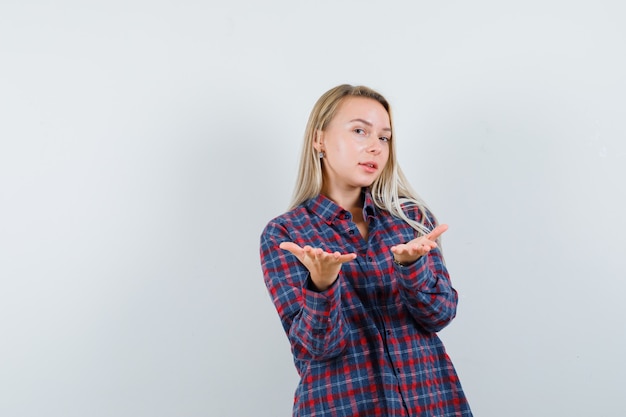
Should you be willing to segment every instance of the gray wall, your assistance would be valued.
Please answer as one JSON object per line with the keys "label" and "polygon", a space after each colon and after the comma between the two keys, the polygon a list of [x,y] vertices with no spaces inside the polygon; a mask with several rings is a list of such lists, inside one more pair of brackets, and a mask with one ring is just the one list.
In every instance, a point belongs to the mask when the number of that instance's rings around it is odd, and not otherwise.
{"label": "gray wall", "polygon": [[445,252],[454,283],[461,295],[458,317],[442,334],[477,416],[624,416],[626,252],[624,215],[626,166],[626,8],[622,1],[391,1],[229,1],[30,1],[2,0],[0,14],[0,416],[288,416],[297,379],[288,344],[264,286],[258,260],[258,236],[267,221],[285,210],[292,190],[303,130],[310,108],[321,93],[340,82],[363,83],[384,92],[394,106],[400,161],[412,183],[450,229],[445,238]]}

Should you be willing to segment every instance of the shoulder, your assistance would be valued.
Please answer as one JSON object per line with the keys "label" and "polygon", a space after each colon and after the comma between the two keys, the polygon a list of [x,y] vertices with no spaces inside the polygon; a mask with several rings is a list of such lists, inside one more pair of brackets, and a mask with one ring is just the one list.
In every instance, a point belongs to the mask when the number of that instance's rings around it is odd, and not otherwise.
{"label": "shoulder", "polygon": [[262,239],[273,236],[278,236],[283,237],[289,235],[288,230],[296,230],[302,227],[305,223],[310,222],[311,214],[304,205],[300,205],[270,220],[265,227],[261,235]]}
{"label": "shoulder", "polygon": [[408,218],[419,223],[423,225],[427,228],[433,230],[437,225],[437,221],[435,216],[433,213],[423,202],[411,199],[403,199],[401,202],[401,206],[402,210]]}

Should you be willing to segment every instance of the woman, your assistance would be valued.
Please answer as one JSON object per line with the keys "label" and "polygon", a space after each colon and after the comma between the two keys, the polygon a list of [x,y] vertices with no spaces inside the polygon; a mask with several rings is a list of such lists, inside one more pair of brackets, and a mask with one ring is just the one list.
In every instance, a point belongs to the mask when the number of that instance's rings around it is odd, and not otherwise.
{"label": "woman", "polygon": [[458,295],[452,287],[437,241],[448,226],[439,224],[411,188],[396,161],[390,106],[383,96],[366,87],[341,85],[326,92],[317,102],[308,121],[294,197],[289,211],[269,222],[261,236],[261,260],[265,282],[291,344],[294,361],[301,379],[295,394],[294,416],[472,416],[471,412],[453,366],[436,332],[446,326],[455,316]]}

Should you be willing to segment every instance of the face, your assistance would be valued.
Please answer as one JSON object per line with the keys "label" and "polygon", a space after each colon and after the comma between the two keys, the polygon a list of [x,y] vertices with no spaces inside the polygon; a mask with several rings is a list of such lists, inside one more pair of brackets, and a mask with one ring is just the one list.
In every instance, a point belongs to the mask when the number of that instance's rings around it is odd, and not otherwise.
{"label": "face", "polygon": [[325,154],[322,163],[322,167],[324,175],[324,188],[333,192],[351,192],[369,186],[379,177],[388,161],[390,149],[390,142],[392,135],[389,115],[383,106],[377,101],[370,98],[349,96],[343,99],[331,121],[325,131],[319,132],[315,142],[315,147],[318,152],[322,150]]}

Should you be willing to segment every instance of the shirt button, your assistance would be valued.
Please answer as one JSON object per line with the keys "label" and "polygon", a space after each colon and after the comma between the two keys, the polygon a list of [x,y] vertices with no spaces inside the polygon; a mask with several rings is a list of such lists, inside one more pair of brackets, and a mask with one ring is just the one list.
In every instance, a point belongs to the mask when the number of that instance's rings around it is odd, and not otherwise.
{"label": "shirt button", "polygon": [[373,260],[373,258],[371,257],[366,258],[368,259],[368,261],[372,262]]}
{"label": "shirt button", "polygon": [[354,234],[354,230],[352,229],[350,229],[349,232],[350,235],[353,235]]}

